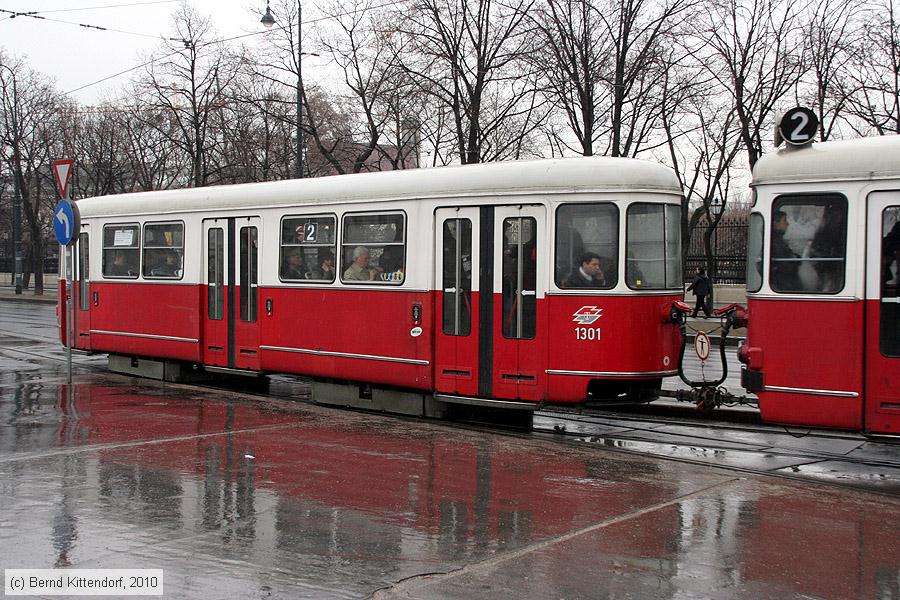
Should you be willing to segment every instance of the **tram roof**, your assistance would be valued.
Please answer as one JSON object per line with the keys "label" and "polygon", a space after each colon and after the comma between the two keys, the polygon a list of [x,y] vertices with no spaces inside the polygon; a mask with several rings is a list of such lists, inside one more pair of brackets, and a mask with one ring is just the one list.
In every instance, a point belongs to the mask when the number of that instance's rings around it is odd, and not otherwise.
{"label": "tram roof", "polygon": [[258,207],[432,198],[467,196],[471,197],[597,191],[645,191],[681,194],[679,182],[671,169],[652,162],[627,158],[595,157],[571,158],[505,162],[357,174],[295,180],[132,193],[87,198],[77,202],[82,217],[112,216],[240,209]]}
{"label": "tram roof", "polygon": [[754,165],[752,186],[773,183],[786,183],[841,180],[870,180],[900,177],[900,136],[893,135],[842,141],[822,142],[799,148],[787,147],[765,155]]}

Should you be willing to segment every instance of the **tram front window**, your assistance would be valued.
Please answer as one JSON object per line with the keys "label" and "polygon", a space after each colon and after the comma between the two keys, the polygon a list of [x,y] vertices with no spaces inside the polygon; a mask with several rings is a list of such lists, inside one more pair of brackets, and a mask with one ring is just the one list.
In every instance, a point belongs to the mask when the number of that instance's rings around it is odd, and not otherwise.
{"label": "tram front window", "polygon": [[844,288],[845,257],[847,226],[847,201],[843,196],[836,194],[815,194],[811,195],[782,196],[773,203],[770,231],[770,253],[769,280],[772,291],[786,293],[821,294],[836,294]]}
{"label": "tram front window", "polygon": [[[584,288],[611,289],[618,283],[617,257],[618,253],[618,209],[613,203],[597,203],[595,204],[568,204],[560,206],[556,214],[555,253],[555,279],[557,286],[563,289]],[[599,262],[599,272],[593,273],[590,267],[586,273],[581,267],[585,258]]]}
{"label": "tram front window", "polygon": [[681,261],[681,249],[680,206],[642,203],[631,205],[627,211],[626,282],[631,289],[680,289],[683,285]]}

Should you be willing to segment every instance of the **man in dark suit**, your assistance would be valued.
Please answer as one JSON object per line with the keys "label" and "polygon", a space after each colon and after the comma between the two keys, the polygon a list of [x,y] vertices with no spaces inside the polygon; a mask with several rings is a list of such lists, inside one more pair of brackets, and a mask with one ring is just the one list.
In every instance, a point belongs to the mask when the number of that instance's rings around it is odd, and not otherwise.
{"label": "man in dark suit", "polygon": [[585,288],[600,288],[606,286],[605,277],[601,264],[601,258],[598,254],[591,252],[586,252],[580,256],[580,267],[571,273],[564,282],[564,287]]}

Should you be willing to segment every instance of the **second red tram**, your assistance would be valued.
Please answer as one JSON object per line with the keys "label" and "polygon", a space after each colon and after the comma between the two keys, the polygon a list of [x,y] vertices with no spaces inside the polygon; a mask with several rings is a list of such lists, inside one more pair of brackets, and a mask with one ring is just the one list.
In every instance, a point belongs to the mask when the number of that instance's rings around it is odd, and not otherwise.
{"label": "second red tram", "polygon": [[315,377],[317,399],[342,403],[347,394],[334,384],[359,384],[359,405],[378,408],[409,400],[408,412],[429,414],[428,406],[453,403],[532,407],[542,402],[573,403],[592,397],[652,397],[664,377],[676,374],[680,332],[667,315],[682,291],[679,183],[671,169],[634,159],[575,158],[441,168],[98,197],[78,201],[83,226],[76,244],[75,347],[110,354],[113,370],[173,378],[187,367],[206,371],[295,373]]}
{"label": "second red tram", "polygon": [[762,418],[768,422],[858,430],[887,434],[900,434],[900,298],[898,294],[900,245],[900,136],[889,136],[859,140],[817,143],[798,148],[788,147],[764,156],[755,166],[753,176],[755,203],[750,219],[748,247],[748,338],[738,354],[745,365],[742,375],[744,387],[758,395]]}

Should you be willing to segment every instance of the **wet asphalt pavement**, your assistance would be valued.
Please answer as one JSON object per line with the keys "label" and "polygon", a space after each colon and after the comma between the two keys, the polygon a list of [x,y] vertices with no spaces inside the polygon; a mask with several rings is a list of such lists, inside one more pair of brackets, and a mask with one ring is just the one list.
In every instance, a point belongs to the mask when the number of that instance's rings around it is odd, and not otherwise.
{"label": "wet asphalt pavement", "polygon": [[517,434],[463,429],[432,422],[336,410],[254,394],[156,382],[103,373],[104,358],[77,356],[75,382],[70,393],[49,307],[0,301],[0,423],[0,568],[163,568],[167,598],[900,598],[900,500],[897,496],[753,475],[717,466],[695,464]]}

